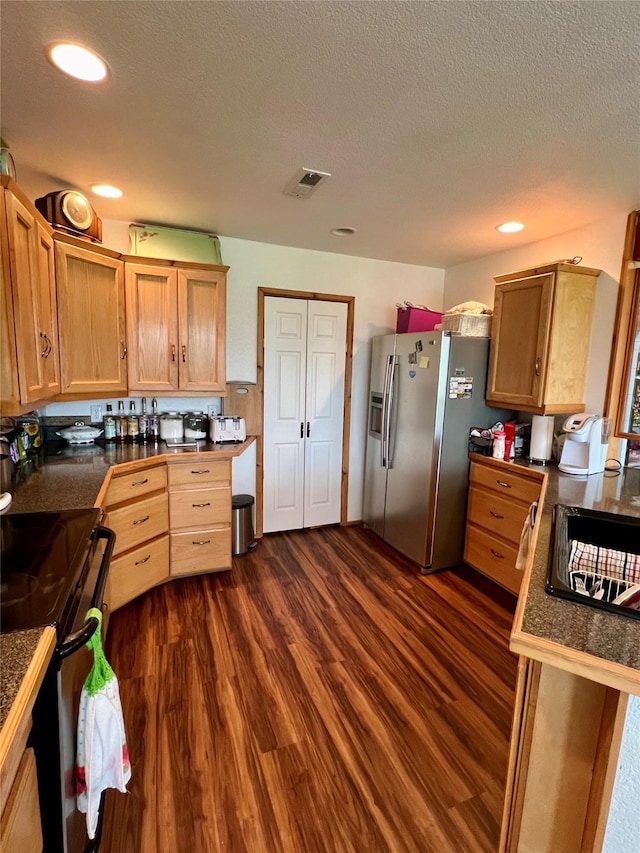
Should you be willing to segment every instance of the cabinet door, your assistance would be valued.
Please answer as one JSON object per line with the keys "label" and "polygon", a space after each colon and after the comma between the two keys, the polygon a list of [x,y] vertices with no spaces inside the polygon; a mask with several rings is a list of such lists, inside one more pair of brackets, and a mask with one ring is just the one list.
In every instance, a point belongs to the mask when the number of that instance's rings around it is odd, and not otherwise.
{"label": "cabinet door", "polygon": [[177,308],[177,273],[174,269],[125,263],[125,276],[128,354],[128,386],[131,391],[174,391],[178,389],[178,360],[180,356]]}
{"label": "cabinet door", "polygon": [[486,400],[490,402],[515,408],[520,406],[542,407],[547,365],[547,356],[555,275],[551,273],[497,285],[495,291],[494,320],[493,324]]}
{"label": "cabinet door", "polygon": [[42,351],[43,365],[42,383],[46,398],[52,397],[60,392],[60,376],[56,286],[54,252],[54,243],[52,238],[38,223],[37,228],[37,255],[39,272],[37,297],[40,332],[40,342],[44,344]]}
{"label": "cabinet door", "polygon": [[226,351],[225,331],[226,325],[226,273],[206,270],[178,270],[178,312],[180,328],[179,373],[179,389],[184,391],[225,392],[226,383],[226,369],[225,365]]}
{"label": "cabinet door", "polygon": [[124,279],[122,261],[96,252],[56,242],[56,262],[62,393],[72,395],[108,396],[127,392]]}
{"label": "cabinet door", "polygon": [[39,282],[42,273],[39,256],[40,238],[36,217],[16,198],[8,191],[5,195],[12,298],[15,329],[15,339],[20,403],[24,404],[41,400],[58,391],[57,387],[51,392],[47,392],[45,376],[45,357],[47,349],[40,316],[41,293],[55,286],[49,277],[49,265],[45,265],[44,273],[47,277],[44,282]]}

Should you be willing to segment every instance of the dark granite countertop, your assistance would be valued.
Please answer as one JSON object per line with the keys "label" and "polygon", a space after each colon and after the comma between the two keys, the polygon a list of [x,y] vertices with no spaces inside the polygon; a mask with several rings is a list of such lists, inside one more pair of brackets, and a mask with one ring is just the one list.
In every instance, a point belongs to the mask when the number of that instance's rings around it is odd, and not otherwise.
{"label": "dark granite countertop", "polygon": [[9,513],[15,513],[82,508],[93,506],[107,474],[112,466],[157,457],[164,457],[205,452],[223,459],[239,455],[253,442],[254,437],[250,437],[239,445],[218,445],[203,441],[192,447],[168,447],[162,440],[156,444],[136,444],[96,443],[92,445],[72,447],[63,442],[48,443],[37,456],[33,456],[21,464],[13,494],[13,500]]}
{"label": "dark granite countertop", "polygon": [[640,621],[548,595],[544,590],[552,527],[552,515],[554,506],[559,503],[630,516],[640,517],[640,469],[629,468],[580,478],[559,472],[554,465],[544,469],[548,475],[547,488],[529,582],[520,619],[517,613],[514,633],[526,641],[530,638],[537,638],[557,644],[565,651],[583,654],[602,662],[609,662],[640,671]]}
{"label": "dark granite countertop", "polygon": [[4,724],[34,655],[39,642],[46,629],[42,627],[33,629],[4,634],[0,634],[0,730]]}

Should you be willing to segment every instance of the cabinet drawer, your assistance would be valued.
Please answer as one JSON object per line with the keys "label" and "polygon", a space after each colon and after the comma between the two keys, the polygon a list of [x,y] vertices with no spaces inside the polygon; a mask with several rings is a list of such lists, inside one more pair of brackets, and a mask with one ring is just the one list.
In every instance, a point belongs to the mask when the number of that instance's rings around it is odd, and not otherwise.
{"label": "cabinet drawer", "polygon": [[219,530],[193,531],[171,535],[171,576],[230,569],[232,561],[231,552],[231,531],[229,527]]}
{"label": "cabinet drawer", "polygon": [[114,556],[120,554],[148,540],[168,532],[168,499],[166,494],[161,494],[109,512],[107,516],[106,526],[110,527],[116,534],[116,541],[114,551]]}
{"label": "cabinet drawer", "polygon": [[171,530],[183,528],[199,529],[216,524],[231,524],[231,488],[211,488],[209,489],[193,489],[181,491],[171,491],[170,496],[170,514]]}
{"label": "cabinet drawer", "polygon": [[124,555],[112,560],[109,573],[110,581],[110,606],[113,610],[132,600],[143,592],[157,585],[169,577],[169,536],[165,535],[159,538],[147,543]]}
{"label": "cabinet drawer", "polygon": [[466,530],[464,553],[464,561],[510,591],[517,594],[519,590],[522,577],[522,572],[516,570],[515,566],[518,550],[516,546],[496,539],[489,533],[468,524]]}
{"label": "cabinet drawer", "polygon": [[158,490],[166,489],[167,483],[167,474],[165,465],[144,469],[140,471],[120,476],[114,476],[108,488],[105,499],[105,506],[111,506],[131,499],[135,499]]}
{"label": "cabinet drawer", "polygon": [[471,463],[470,482],[491,489],[504,496],[509,500],[518,499],[524,501],[528,505],[539,497],[541,486],[540,482],[518,475],[518,473],[490,467]]}
{"label": "cabinet drawer", "polygon": [[0,832],[3,853],[42,853],[43,842],[39,817],[40,812],[35,760],[33,750],[26,749],[21,760],[2,815]]}
{"label": "cabinet drawer", "polygon": [[215,461],[180,463],[169,463],[168,468],[168,478],[170,487],[181,486],[188,486],[196,489],[201,485],[220,483],[231,483],[231,464],[230,460]]}
{"label": "cabinet drawer", "polygon": [[472,523],[488,530],[513,543],[518,547],[524,522],[528,515],[529,506],[509,500],[501,494],[491,491],[487,491],[471,485],[469,491],[469,498],[467,514],[467,520]]}

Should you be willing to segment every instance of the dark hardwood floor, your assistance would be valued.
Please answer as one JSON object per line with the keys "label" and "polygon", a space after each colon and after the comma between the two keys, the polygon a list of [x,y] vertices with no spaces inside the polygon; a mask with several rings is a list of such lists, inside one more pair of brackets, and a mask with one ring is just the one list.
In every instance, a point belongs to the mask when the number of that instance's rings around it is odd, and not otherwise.
{"label": "dark hardwood floor", "polygon": [[492,853],[497,849],[517,662],[507,647],[515,600],[467,568],[422,577],[414,566],[364,528],[330,528],[264,536],[255,552],[235,560],[233,572],[177,580],[144,595],[112,615],[107,653],[119,678],[133,772],[128,796],[111,791],[107,797],[102,853],[383,853]]}

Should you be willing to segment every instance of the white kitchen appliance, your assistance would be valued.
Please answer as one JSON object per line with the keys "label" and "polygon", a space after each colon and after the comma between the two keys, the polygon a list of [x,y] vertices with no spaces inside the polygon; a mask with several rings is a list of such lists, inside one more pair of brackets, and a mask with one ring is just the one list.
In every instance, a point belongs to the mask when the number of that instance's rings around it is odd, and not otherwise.
{"label": "white kitchen appliance", "polygon": [[573,475],[589,475],[604,471],[611,423],[609,419],[593,414],[580,414],[570,415],[563,424],[563,429],[566,434],[558,470]]}
{"label": "white kitchen appliance", "polygon": [[246,438],[246,427],[244,418],[232,416],[215,415],[209,417],[209,434],[211,441],[215,443],[232,442],[243,442]]}

